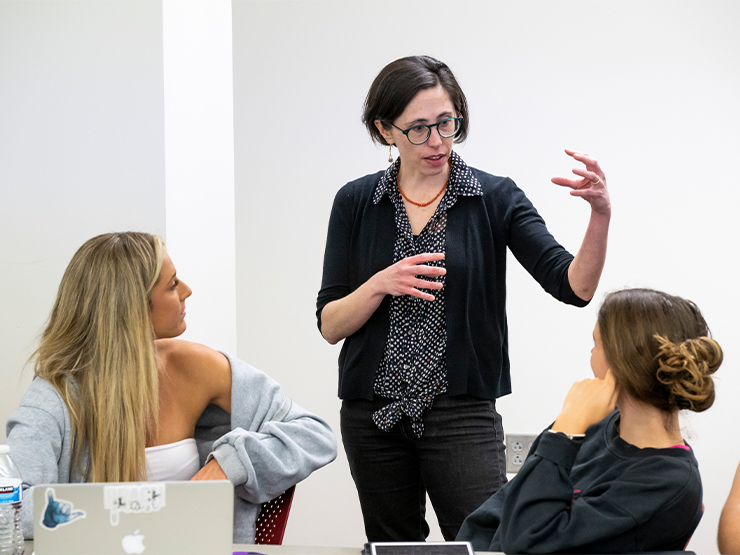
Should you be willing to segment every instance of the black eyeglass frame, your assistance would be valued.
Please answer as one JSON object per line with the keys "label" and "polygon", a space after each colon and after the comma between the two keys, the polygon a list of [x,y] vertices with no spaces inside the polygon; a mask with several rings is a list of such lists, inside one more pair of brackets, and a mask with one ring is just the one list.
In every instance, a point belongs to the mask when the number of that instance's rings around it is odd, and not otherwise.
{"label": "black eyeglass frame", "polygon": [[[435,124],[416,124],[405,130],[402,129],[391,122],[386,122],[390,125],[403,133],[411,144],[416,145],[421,145],[427,142],[431,136],[432,128],[436,127],[440,136],[444,138],[450,138],[455,136],[460,131],[460,122],[465,118],[461,117],[448,117]],[[418,127],[427,127],[427,136],[422,142],[418,143],[411,140],[408,134],[411,130]],[[457,122],[455,131],[450,135],[443,135],[438,126],[450,120]]]}

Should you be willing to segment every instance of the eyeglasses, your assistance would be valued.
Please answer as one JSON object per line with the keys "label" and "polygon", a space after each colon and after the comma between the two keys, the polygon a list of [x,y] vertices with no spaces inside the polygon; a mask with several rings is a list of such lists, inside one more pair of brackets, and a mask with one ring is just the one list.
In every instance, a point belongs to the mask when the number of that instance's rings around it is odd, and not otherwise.
{"label": "eyeglasses", "polygon": [[404,130],[389,122],[390,125],[403,133],[412,144],[417,145],[423,144],[428,140],[431,135],[432,128],[436,127],[440,136],[444,138],[449,138],[455,136],[460,129],[461,124],[463,117],[451,117],[446,118],[435,124],[428,125],[424,124],[418,124],[408,129]]}

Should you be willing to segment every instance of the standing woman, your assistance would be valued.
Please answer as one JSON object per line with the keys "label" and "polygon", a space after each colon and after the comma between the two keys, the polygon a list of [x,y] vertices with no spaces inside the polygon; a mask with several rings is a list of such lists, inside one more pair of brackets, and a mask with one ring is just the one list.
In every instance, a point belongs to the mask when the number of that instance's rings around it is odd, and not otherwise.
{"label": "standing woman", "polygon": [[581,247],[575,258],[554,240],[534,207],[513,181],[468,167],[451,147],[467,137],[469,120],[466,99],[450,69],[444,63],[423,55],[394,60],[377,75],[366,98],[363,121],[375,142],[397,148],[400,155],[388,169],[350,182],[337,193],[329,222],[322,283],[317,302],[318,327],[331,345],[345,339],[339,358],[339,386],[342,438],[361,503],[368,541],[424,540],[430,531],[424,517],[426,492],[430,497],[446,540],[454,539],[464,518],[506,482],[502,421],[495,409],[495,399],[511,392],[505,307],[507,246],[542,287],[560,301],[584,307],[595,293],[604,262],[611,209],[604,174],[596,161],[587,155],[565,151],[587,167],[572,170],[579,179],[553,178],[592,205],[591,218]]}

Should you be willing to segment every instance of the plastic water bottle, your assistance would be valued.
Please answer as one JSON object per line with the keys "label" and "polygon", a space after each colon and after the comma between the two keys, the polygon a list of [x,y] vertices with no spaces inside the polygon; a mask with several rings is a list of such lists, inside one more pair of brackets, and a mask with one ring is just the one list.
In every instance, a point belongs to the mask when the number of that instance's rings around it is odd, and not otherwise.
{"label": "plastic water bottle", "polygon": [[24,539],[21,524],[21,518],[22,480],[19,472],[9,456],[9,446],[0,444],[0,555],[24,555]]}

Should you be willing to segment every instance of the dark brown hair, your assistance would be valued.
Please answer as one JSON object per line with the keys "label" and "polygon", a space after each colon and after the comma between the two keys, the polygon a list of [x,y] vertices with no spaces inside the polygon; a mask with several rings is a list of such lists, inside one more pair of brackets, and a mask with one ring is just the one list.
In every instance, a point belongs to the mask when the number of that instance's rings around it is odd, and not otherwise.
{"label": "dark brown hair", "polygon": [[362,120],[374,141],[384,145],[388,144],[375,125],[375,120],[380,120],[386,126],[396,120],[420,91],[441,86],[447,93],[458,115],[463,118],[454,142],[462,143],[468,135],[469,122],[467,101],[463,92],[453,74],[447,65],[429,56],[411,56],[396,60],[384,67],[372,83],[364,104]]}
{"label": "dark brown hair", "polygon": [[598,324],[605,355],[619,385],[636,400],[647,403],[669,413],[684,408],[697,412],[704,411],[712,405],[715,395],[712,375],[719,367],[723,358],[722,348],[711,338],[708,326],[697,306],[689,300],[650,289],[627,289],[608,294],[599,310]]}

